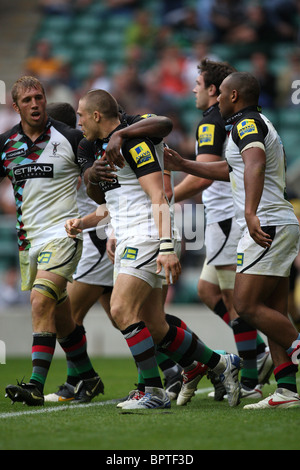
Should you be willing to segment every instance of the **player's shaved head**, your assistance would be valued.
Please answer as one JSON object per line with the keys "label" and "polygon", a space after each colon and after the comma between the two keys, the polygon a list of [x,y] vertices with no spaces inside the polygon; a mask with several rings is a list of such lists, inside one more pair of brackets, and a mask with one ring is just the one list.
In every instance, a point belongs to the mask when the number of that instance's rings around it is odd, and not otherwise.
{"label": "player's shaved head", "polygon": [[114,97],[111,94],[104,90],[93,90],[89,92],[80,100],[84,102],[85,108],[89,113],[93,113],[95,111],[99,111],[104,117],[108,119],[112,119],[119,118],[119,109],[118,104]]}
{"label": "player's shaved head", "polygon": [[245,104],[250,105],[257,105],[258,103],[260,92],[260,88],[258,80],[251,74],[247,72],[234,72],[227,77],[224,81],[226,80],[226,86],[231,90],[236,90],[239,96]]}

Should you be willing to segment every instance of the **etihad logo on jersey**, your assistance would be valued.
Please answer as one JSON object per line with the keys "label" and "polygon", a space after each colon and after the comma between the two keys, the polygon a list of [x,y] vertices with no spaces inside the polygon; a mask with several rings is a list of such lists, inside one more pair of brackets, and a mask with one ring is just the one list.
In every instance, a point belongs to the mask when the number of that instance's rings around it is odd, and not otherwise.
{"label": "etihad logo on jersey", "polygon": [[22,165],[14,167],[13,170],[15,181],[18,182],[23,181],[28,179],[43,178],[53,178],[53,164],[36,164],[32,164]]}
{"label": "etihad logo on jersey", "polygon": [[199,147],[206,145],[213,145],[214,143],[215,125],[211,124],[204,124],[199,126],[198,137],[198,141]]}
{"label": "etihad logo on jersey", "polygon": [[240,139],[243,139],[245,136],[253,134],[258,133],[257,127],[254,120],[252,119],[246,119],[242,121],[237,125],[238,136],[239,134]]}
{"label": "etihad logo on jersey", "polygon": [[142,142],[134,147],[130,150],[130,153],[138,168],[147,164],[154,162],[154,157],[150,149],[146,143]]}

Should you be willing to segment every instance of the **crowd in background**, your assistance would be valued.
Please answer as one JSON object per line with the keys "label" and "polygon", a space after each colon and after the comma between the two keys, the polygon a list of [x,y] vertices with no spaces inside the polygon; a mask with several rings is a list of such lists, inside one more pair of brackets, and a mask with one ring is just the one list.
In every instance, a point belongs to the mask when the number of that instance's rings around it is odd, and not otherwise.
{"label": "crowd in background", "polygon": [[[48,102],[67,101],[76,108],[79,97],[89,89],[102,88],[112,93],[129,114],[153,113],[169,116],[173,121],[174,129],[165,141],[186,158],[194,158],[196,124],[202,116],[196,110],[192,92],[197,74],[197,66],[205,56],[214,60],[227,60],[232,57],[237,68],[244,66],[258,78],[261,86],[261,104],[265,110],[274,111],[297,107],[291,98],[293,82],[300,79],[300,0],[174,0],[161,0],[157,2],[142,0],[40,0],[38,7],[41,15],[40,25],[30,44],[28,55],[24,60],[22,73],[38,77],[44,83]],[[46,18],[54,18],[53,24],[63,18],[71,22],[90,11],[98,19],[102,35],[106,34],[105,26],[112,17],[125,19],[119,41],[121,60],[113,59],[113,66],[104,59],[99,44],[99,58],[95,57],[86,67],[86,73],[76,74],[76,66],[85,56],[84,44],[78,47],[77,62],[61,55],[48,36],[43,37],[43,25]],[[0,184],[0,214],[15,217],[15,206],[10,184],[6,181]],[[0,134],[19,121],[11,106],[11,97],[7,94],[7,105],[0,108]],[[203,259],[203,250],[198,253],[184,253],[183,264],[187,266],[198,266],[200,271],[199,260]],[[15,257],[12,261],[5,281],[8,285],[14,282],[18,292],[18,281],[14,275]],[[111,48],[111,56],[116,57],[116,50]]]}

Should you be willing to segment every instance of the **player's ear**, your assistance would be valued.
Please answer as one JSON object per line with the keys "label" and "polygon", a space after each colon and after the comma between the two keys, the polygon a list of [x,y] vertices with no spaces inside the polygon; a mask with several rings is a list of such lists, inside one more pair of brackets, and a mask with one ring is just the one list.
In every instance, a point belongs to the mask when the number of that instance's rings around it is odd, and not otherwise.
{"label": "player's ear", "polygon": [[12,104],[13,108],[16,112],[20,114],[20,110],[16,102],[13,102]]}
{"label": "player's ear", "polygon": [[93,117],[95,121],[95,122],[99,123],[101,119],[101,115],[99,111],[95,110],[93,113]]}

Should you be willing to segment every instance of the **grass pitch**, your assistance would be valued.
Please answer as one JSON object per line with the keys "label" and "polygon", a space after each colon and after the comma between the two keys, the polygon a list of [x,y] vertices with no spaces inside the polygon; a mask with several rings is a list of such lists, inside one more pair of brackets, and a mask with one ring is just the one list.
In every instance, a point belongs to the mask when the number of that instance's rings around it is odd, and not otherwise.
{"label": "grass pitch", "polygon": [[[200,381],[197,393],[190,403],[184,407],[178,407],[174,401],[170,410],[123,411],[117,408],[115,400],[125,396],[133,389],[137,378],[135,366],[130,358],[93,358],[93,364],[105,384],[105,394],[97,397],[89,404],[47,404],[43,407],[33,408],[25,406],[20,403],[11,404],[10,400],[4,397],[6,385],[23,379],[28,382],[31,372],[31,359],[12,359],[8,358],[6,364],[0,366],[0,450],[87,450],[118,451],[172,451],[178,453],[182,451],[213,450],[300,450],[299,436],[300,408],[281,410],[243,410],[243,405],[251,401],[243,400],[237,408],[230,408],[226,400],[217,402],[207,396],[212,387],[210,381],[205,377]],[[45,393],[56,391],[58,386],[66,380],[66,364],[64,359],[54,359],[46,383]],[[270,385],[266,385],[263,390],[265,396],[274,391],[276,387],[272,376]],[[298,373],[297,383],[300,390],[300,374]]]}

